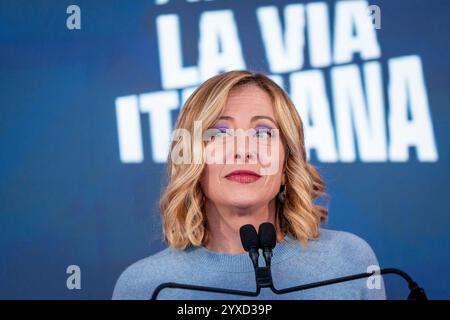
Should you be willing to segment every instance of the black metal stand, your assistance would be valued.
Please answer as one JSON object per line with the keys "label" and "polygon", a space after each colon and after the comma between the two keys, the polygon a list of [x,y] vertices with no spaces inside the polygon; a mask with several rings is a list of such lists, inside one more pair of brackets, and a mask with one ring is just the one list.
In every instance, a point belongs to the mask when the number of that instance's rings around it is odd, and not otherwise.
{"label": "black metal stand", "polygon": [[[299,291],[350,281],[369,277],[375,275],[375,271],[371,273],[363,273],[327,280],[292,287],[283,289],[276,289],[273,284],[270,267],[264,266],[266,267],[257,267],[255,270],[256,284],[256,292],[227,289],[175,283],[174,282],[164,283],[158,286],[154,291],[150,300],[156,300],[161,291],[166,288],[176,288],[181,289],[228,294],[253,297],[258,296],[262,288],[269,287],[275,294],[284,294]],[[410,300],[428,300],[424,289],[418,286],[407,273],[401,270],[393,268],[380,269],[379,274],[396,274],[403,278],[408,284],[410,292],[407,299]]]}

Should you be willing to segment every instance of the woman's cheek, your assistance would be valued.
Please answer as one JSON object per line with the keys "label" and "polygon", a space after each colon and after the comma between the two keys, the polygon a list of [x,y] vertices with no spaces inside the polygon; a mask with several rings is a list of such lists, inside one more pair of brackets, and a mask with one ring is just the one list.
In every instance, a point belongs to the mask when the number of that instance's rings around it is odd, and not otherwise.
{"label": "woman's cheek", "polygon": [[228,163],[226,161],[228,155],[227,148],[221,143],[215,142],[211,142],[213,143],[208,144],[205,149],[205,160],[207,165],[222,164]]}
{"label": "woman's cheek", "polygon": [[280,170],[280,155],[276,154],[276,156],[273,155],[269,156],[262,156],[259,161],[260,161],[261,169],[261,175],[272,176],[277,174]]}

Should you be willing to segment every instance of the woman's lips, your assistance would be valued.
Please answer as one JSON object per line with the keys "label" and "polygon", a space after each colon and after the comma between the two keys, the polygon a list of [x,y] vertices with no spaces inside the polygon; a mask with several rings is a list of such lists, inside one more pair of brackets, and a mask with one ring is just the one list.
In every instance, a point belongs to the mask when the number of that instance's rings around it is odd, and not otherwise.
{"label": "woman's lips", "polygon": [[251,174],[243,173],[239,173],[237,174],[233,174],[226,176],[226,179],[236,182],[245,184],[252,183],[256,181],[262,177],[260,176]]}

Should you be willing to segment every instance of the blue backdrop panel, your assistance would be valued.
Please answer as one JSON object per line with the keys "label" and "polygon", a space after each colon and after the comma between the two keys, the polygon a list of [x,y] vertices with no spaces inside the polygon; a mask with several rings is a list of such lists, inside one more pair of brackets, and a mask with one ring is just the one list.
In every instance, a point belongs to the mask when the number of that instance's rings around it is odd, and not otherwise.
{"label": "blue backdrop panel", "polygon": [[[447,1],[314,1],[97,1],[0,1],[0,12],[0,299],[109,299],[118,276],[132,262],[163,249],[158,203],[164,180],[166,143],[182,102],[188,93],[206,78],[218,72],[240,67],[271,74],[294,97],[299,111],[324,109],[331,117],[323,118],[311,112],[308,127],[323,125],[320,138],[309,146],[310,161],[317,166],[324,178],[331,198],[327,227],[352,232],[366,239],[373,248],[382,266],[405,269],[426,289],[430,298],[450,299],[450,217],[444,200],[448,200],[450,113],[450,78],[449,5]],[[379,29],[367,29],[358,3],[380,10]],[[388,298],[406,298],[407,287],[393,276],[385,276]],[[362,119],[376,120],[374,114],[381,111],[382,116],[374,129],[380,139],[371,140],[357,124]],[[75,264],[81,269],[81,289],[67,289],[67,267]],[[350,135],[339,125],[338,117],[349,115]],[[355,110],[368,110],[372,106],[375,113],[361,119]],[[312,129],[305,132],[307,140],[313,138]],[[310,75],[318,82],[305,81]],[[67,10],[74,3],[78,9]]]}

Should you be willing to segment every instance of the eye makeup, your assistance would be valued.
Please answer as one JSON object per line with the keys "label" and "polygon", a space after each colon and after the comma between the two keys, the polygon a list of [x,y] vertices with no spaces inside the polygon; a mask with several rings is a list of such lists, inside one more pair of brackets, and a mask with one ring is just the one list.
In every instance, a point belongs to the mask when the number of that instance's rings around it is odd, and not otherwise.
{"label": "eye makeup", "polygon": [[266,125],[259,125],[255,127],[255,130],[260,129],[264,129],[268,131],[270,131],[274,129],[273,127]]}
{"label": "eye makeup", "polygon": [[[262,133],[266,133],[270,135],[271,137],[275,135],[275,128],[272,127],[272,126],[264,124],[259,124],[261,125],[257,125],[253,130],[255,130],[256,134]],[[216,125],[211,128],[211,129],[216,130],[216,133],[227,133],[227,130],[234,130],[229,127],[225,125]]]}
{"label": "eye makeup", "polygon": [[257,134],[262,133],[267,133],[270,137],[274,137],[276,133],[274,128],[271,126],[266,125],[262,124],[264,125],[259,125],[255,127],[255,130]]}
{"label": "eye makeup", "polygon": [[227,130],[231,129],[227,126],[223,125],[216,125],[218,126],[214,126],[213,129],[216,129],[223,133],[226,133],[226,129]]}
{"label": "eye makeup", "polygon": [[[258,130],[265,130],[271,132],[278,129],[276,124],[274,123],[272,118],[267,116],[254,116],[251,118],[250,125],[251,129]],[[228,116],[223,116],[218,118],[216,122],[212,125],[211,129],[219,130],[220,132],[224,133],[228,130],[235,130],[238,128],[234,128],[234,125],[230,125],[229,121],[235,122],[235,118]]]}

